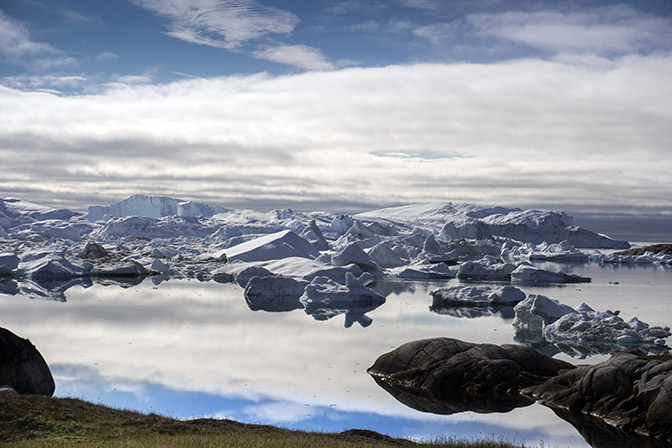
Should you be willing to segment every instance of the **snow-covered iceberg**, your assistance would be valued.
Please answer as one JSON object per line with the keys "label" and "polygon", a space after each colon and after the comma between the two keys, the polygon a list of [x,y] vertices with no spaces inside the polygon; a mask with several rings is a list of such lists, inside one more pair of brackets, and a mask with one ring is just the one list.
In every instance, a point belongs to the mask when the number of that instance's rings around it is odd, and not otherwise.
{"label": "snow-covered iceberg", "polygon": [[513,286],[508,285],[497,288],[472,286],[466,285],[455,286],[440,288],[430,291],[433,301],[433,307],[457,307],[472,306],[477,307],[501,305],[506,305],[512,307],[525,299],[526,295],[523,291]]}
{"label": "snow-covered iceberg", "polygon": [[562,271],[552,271],[540,268],[527,264],[522,264],[511,272],[511,281],[520,284],[555,284],[578,283],[586,283],[591,281],[592,278],[580,276],[576,274],[569,274]]}

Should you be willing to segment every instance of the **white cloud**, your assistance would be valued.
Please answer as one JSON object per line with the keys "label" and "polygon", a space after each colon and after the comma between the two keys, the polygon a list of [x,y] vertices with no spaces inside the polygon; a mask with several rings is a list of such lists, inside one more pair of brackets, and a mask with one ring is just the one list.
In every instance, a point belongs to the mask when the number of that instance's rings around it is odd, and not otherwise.
{"label": "white cloud", "polygon": [[118,55],[112,52],[108,51],[106,51],[99,53],[96,57],[96,59],[103,61],[107,61],[117,59]]}
{"label": "white cloud", "polygon": [[418,37],[426,39],[437,46],[447,40],[454,39],[461,30],[462,26],[460,22],[456,21],[455,22],[445,23],[439,23],[423,26],[413,29],[413,34]]}
{"label": "white cloud", "polygon": [[[77,195],[85,191],[113,192],[118,197],[140,192],[192,197],[231,206],[277,206],[284,204],[302,208],[335,208],[382,204],[447,200],[510,205],[561,203],[670,206],[672,156],[668,146],[672,116],[672,54],[603,60],[567,58],[555,61],[521,60],[490,64],[424,64],[370,68],[354,68],[276,77],[263,75],[181,80],[170,84],[113,86],[103,93],[83,96],[59,96],[0,87],[0,144],[0,190],[17,197],[30,188],[32,198]],[[397,153],[432,157],[382,157]]]}
{"label": "white cloud", "polygon": [[287,34],[291,32],[299,21],[295,15],[287,11],[262,5],[253,0],[131,0],[136,4],[149,11],[169,20],[169,35],[188,42],[233,50],[238,48],[247,42],[274,34]]}
{"label": "white cloud", "polygon": [[264,422],[275,425],[282,424],[295,423],[322,415],[325,409],[287,401],[288,402],[273,402],[250,406],[243,409],[243,412],[246,416],[248,421],[253,422]]}
{"label": "white cloud", "polygon": [[254,58],[262,59],[310,70],[332,70],[335,68],[333,64],[327,60],[323,54],[317,49],[303,45],[280,45],[253,52]]}
{"label": "white cloud", "polygon": [[555,52],[593,52],[602,53],[606,52],[622,54],[635,51],[645,51],[653,48],[672,48],[672,22],[669,18],[653,16],[639,12],[629,6],[621,5],[590,9],[573,12],[543,11],[535,12],[509,12],[494,14],[474,14],[467,17],[467,21],[478,34],[512,41]]}
{"label": "white cloud", "polygon": [[62,66],[75,64],[77,60],[68,56],[62,51],[45,42],[40,42],[33,40],[28,29],[20,22],[13,19],[0,10],[0,56],[11,64],[23,66],[31,69],[44,70]]}

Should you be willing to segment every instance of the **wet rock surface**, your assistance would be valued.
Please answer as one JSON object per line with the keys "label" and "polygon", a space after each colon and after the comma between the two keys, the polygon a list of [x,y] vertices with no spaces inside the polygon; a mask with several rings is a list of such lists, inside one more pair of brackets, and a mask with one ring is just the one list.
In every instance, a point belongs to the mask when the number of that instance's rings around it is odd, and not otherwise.
{"label": "wet rock surface", "polygon": [[506,412],[516,407],[528,405],[532,402],[517,393],[522,388],[542,383],[565,369],[574,369],[573,365],[549,357],[531,348],[517,345],[476,344],[449,338],[437,338],[410,342],[379,357],[368,372],[382,387],[402,402],[416,409],[444,414],[469,410],[477,412]]}
{"label": "wet rock surface", "polygon": [[571,423],[585,435],[596,425],[589,424],[594,418],[631,438],[638,436],[647,436],[663,444],[654,446],[670,446],[672,442],[672,356],[645,356],[638,352],[623,352],[615,355],[607,361],[591,366],[583,366],[563,373],[544,383],[523,389],[522,395],[539,401],[547,406],[559,411],[559,415]]}
{"label": "wet rock surface", "polygon": [[54,381],[48,366],[39,352],[28,339],[23,339],[5,328],[0,328],[0,386],[7,386],[20,394],[36,394],[48,396],[52,396],[55,389]]}

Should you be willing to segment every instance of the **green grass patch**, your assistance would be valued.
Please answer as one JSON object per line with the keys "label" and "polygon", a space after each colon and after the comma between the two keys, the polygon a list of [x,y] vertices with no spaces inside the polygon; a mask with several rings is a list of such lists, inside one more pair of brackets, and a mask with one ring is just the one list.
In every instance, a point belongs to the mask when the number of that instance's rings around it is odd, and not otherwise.
{"label": "green grass patch", "polygon": [[34,396],[7,396],[0,397],[0,447],[25,448],[95,447],[108,448],[195,448],[206,447],[295,448],[312,447],[335,448],[407,447],[486,448],[512,448],[525,446],[520,444],[512,444],[494,437],[477,440],[450,438],[438,438],[434,440],[418,442],[394,438],[371,431],[354,429],[338,433],[323,433],[295,431],[264,425],[244,424],[228,420],[202,419],[183,421],[153,414],[145,414],[102,406],[75,399]]}

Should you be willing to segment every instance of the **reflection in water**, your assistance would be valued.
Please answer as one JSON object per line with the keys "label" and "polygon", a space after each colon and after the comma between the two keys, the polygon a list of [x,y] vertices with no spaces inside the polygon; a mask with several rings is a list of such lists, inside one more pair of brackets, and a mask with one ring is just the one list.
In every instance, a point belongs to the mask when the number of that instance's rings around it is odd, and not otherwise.
{"label": "reflection in water", "polygon": [[560,409],[554,411],[557,416],[573,425],[589,444],[593,448],[670,448],[667,444],[648,438],[629,433],[625,433],[607,424],[601,420],[580,412],[574,413]]}
{"label": "reflection in water", "polygon": [[469,394],[461,393],[455,390],[439,395],[435,395],[425,390],[419,390],[384,381],[374,376],[375,382],[397,400],[408,407],[424,412],[446,415],[470,411],[478,413],[505,413],[519,407],[525,407],[530,405],[534,402],[520,395],[504,396],[497,396],[489,394]]}
{"label": "reflection in water", "polygon": [[319,302],[310,302],[305,304],[305,311],[307,315],[312,316],[315,320],[322,321],[328,320],[341,314],[345,314],[345,327],[350,328],[355,321],[363,327],[368,327],[374,321],[365,314],[381,306],[384,302],[370,296],[352,298],[354,299],[348,301],[338,301],[331,303],[327,300]]}
{"label": "reflection in water", "polygon": [[[429,291],[439,286],[458,284],[456,280],[441,282],[375,282],[373,289],[387,297],[385,305],[359,315],[343,308],[323,312],[323,316],[343,314],[347,322],[358,315],[376,320],[366,328],[356,325],[346,330],[339,319],[316,320],[307,318],[303,312],[253,313],[245,302],[242,289],[236,285],[171,279],[156,286],[153,279],[125,289],[97,284],[61,285],[46,292],[41,285],[42,297],[54,297],[56,290],[67,303],[25,300],[25,293],[36,286],[22,289],[16,280],[0,283],[0,323],[32,341],[54,369],[58,396],[73,396],[115,406],[167,414],[182,418],[215,415],[256,423],[278,423],[298,429],[339,431],[352,427],[361,427],[403,437],[432,438],[443,435],[470,438],[492,433],[530,445],[544,439],[551,446],[584,448],[588,446],[575,429],[548,409],[536,404],[515,409],[508,414],[481,414],[470,412],[442,416],[425,412],[431,409],[440,410],[443,405],[426,401],[407,408],[375,383],[364,370],[378,355],[411,340],[441,336],[498,344],[514,342],[515,333],[510,321],[493,314],[469,319],[427,311],[432,302]],[[624,316],[635,316],[653,325],[669,325],[672,321],[672,269],[603,269],[599,266],[581,265],[574,272],[594,278],[591,285],[525,288],[524,292],[546,295],[574,307],[585,301],[596,309],[621,309]],[[603,361],[602,355],[586,357],[588,363]],[[568,355],[559,352],[557,357],[572,361]],[[83,377],[86,371],[96,373],[87,379]]]}
{"label": "reflection in water", "polygon": [[66,291],[76,286],[87,288],[92,285],[92,281],[87,277],[62,280],[47,280],[15,279],[9,279],[0,281],[0,294],[13,295],[20,295],[32,298],[40,298],[62,302],[66,302]]}
{"label": "reflection in water", "polygon": [[506,306],[502,305],[498,306],[482,306],[460,307],[456,306],[452,307],[448,306],[435,306],[434,303],[428,308],[433,312],[458,318],[466,318],[471,319],[489,316],[497,316],[503,319],[508,320],[513,319],[515,316],[512,306]]}

